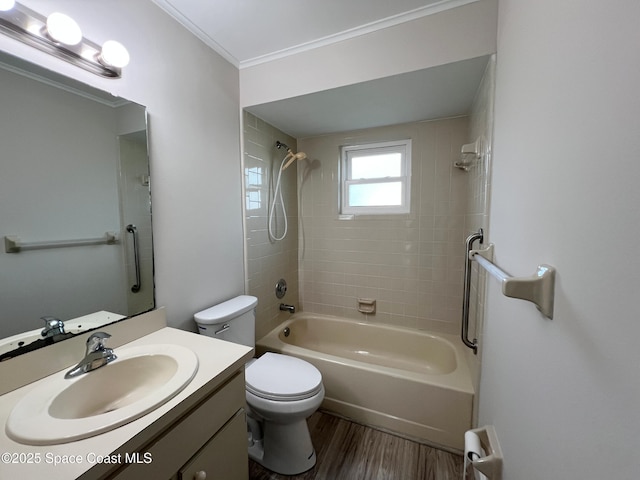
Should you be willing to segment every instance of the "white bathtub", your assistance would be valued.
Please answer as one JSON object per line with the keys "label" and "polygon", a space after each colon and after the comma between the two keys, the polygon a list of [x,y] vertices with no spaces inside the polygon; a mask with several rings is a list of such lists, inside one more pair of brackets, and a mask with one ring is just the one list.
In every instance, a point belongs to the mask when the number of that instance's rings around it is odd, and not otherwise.
{"label": "white bathtub", "polygon": [[[388,430],[432,444],[460,451],[464,449],[464,432],[472,427],[472,407],[474,392],[462,345],[455,336],[362,322],[324,315],[303,313],[294,315],[257,342],[256,349],[258,356],[267,351],[282,353],[302,358],[316,366],[322,372],[326,395],[322,407],[359,422]],[[285,336],[284,329],[289,328],[289,335]]]}

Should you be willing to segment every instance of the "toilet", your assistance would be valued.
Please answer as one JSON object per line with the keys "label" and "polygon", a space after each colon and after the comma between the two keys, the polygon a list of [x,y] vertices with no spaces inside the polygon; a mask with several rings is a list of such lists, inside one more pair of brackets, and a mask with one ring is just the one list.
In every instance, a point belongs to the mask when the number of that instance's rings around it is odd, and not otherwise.
{"label": "toilet", "polygon": [[[286,475],[295,475],[311,469],[316,464],[316,455],[311,440],[306,419],[319,408],[325,394],[321,373],[311,364],[295,357],[269,352],[259,358],[250,360],[245,367],[249,457],[271,471]],[[197,313],[194,317],[200,333],[211,337],[255,347],[255,311],[257,297],[242,295]]]}

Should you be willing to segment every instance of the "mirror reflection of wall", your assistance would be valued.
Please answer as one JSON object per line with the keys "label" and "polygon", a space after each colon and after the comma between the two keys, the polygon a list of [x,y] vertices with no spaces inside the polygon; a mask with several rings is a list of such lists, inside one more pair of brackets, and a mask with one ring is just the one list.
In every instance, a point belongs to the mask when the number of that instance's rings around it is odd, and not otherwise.
{"label": "mirror reflection of wall", "polygon": [[[136,131],[132,133],[124,134],[119,136],[119,174],[120,212],[122,221],[121,232],[127,232],[123,242],[125,259],[127,306],[127,315],[132,315],[149,310],[154,308],[153,281],[153,264],[151,206],[149,193],[150,183],[146,131]],[[139,244],[138,253],[134,251],[132,233],[126,230],[128,225],[135,225]],[[136,269],[140,270],[136,279]],[[136,261],[140,262],[136,268]]]}
{"label": "mirror reflection of wall", "polygon": [[[61,88],[57,81],[0,67],[0,146],[0,237],[14,235],[24,242],[41,242],[102,237],[107,232],[114,232],[118,239],[116,244],[50,248],[10,253],[0,250],[0,338],[43,327],[41,317],[47,315],[66,320],[103,310],[127,317],[154,308],[149,177],[146,132],[146,115],[144,107],[105,94],[98,98],[70,87]],[[140,273],[142,289],[133,293],[130,288],[136,281],[132,238],[125,228],[134,223],[139,232]]]}

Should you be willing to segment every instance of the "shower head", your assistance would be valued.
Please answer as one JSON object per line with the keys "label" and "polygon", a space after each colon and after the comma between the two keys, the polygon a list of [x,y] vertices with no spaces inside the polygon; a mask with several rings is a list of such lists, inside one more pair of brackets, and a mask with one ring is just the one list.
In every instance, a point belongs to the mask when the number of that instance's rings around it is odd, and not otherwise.
{"label": "shower head", "polygon": [[284,148],[288,151],[287,155],[283,161],[289,159],[286,163],[282,168],[282,170],[286,169],[289,166],[296,160],[304,160],[308,156],[303,152],[294,153],[289,146],[279,141],[276,141],[276,148],[280,149]]}

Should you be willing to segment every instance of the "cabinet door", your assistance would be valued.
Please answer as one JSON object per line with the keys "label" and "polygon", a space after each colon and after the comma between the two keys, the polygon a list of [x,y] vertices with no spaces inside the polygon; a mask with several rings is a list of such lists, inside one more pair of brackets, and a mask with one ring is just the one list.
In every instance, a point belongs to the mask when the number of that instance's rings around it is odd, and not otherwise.
{"label": "cabinet door", "polygon": [[180,470],[179,475],[180,480],[248,480],[248,460],[247,431],[244,411],[241,411],[232,418],[196,455]]}

